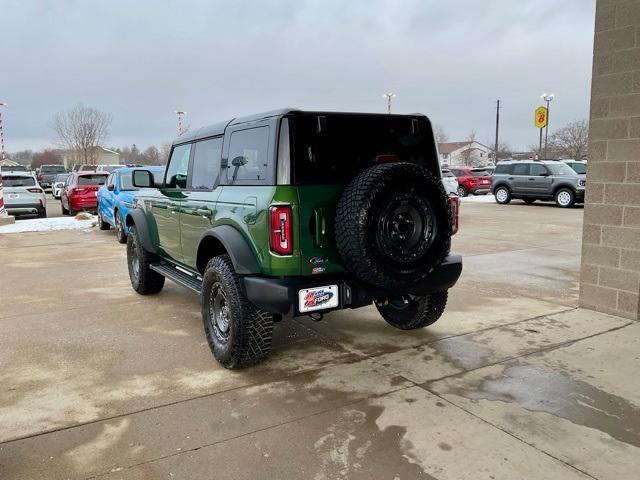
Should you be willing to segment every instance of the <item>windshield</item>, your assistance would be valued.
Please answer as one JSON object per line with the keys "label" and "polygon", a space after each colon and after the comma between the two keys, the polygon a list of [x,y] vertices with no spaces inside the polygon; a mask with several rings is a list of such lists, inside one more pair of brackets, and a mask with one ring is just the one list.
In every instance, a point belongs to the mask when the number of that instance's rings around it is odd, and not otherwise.
{"label": "windshield", "polygon": [[78,185],[96,185],[94,184],[103,185],[107,177],[107,175],[94,174],[96,175],[86,175],[78,176]]}
{"label": "windshield", "polygon": [[567,165],[563,163],[559,163],[555,164],[548,163],[544,165],[550,170],[553,175],[564,176],[573,176],[577,175],[575,171]]}
{"label": "windshield", "polygon": [[3,182],[5,187],[30,187],[36,185],[35,178],[28,176],[12,176],[8,177],[4,177]]}
{"label": "windshield", "polygon": [[41,173],[58,173],[65,172],[65,170],[64,166],[60,165],[61,166],[42,166],[40,170]]}
{"label": "windshield", "polygon": [[586,165],[582,163],[570,163],[569,165],[576,173],[581,174],[586,174],[587,172],[587,165]]}
{"label": "windshield", "polygon": [[427,166],[427,162],[436,158],[433,136],[429,123],[424,118],[404,116],[340,114],[314,114],[298,114],[290,119],[293,141],[293,177],[296,184],[341,184],[349,182],[355,175],[365,169],[378,163],[395,162],[408,162]]}

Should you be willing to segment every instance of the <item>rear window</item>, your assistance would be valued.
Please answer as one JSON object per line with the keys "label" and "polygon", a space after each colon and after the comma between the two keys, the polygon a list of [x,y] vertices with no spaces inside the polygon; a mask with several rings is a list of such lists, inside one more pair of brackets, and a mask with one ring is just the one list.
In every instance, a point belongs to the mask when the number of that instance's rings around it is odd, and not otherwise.
{"label": "rear window", "polygon": [[59,182],[64,182],[69,176],[69,174],[64,173],[66,174],[57,174],[54,181]]}
{"label": "rear window", "polygon": [[471,175],[475,177],[486,176],[490,176],[491,174],[487,170],[481,169],[474,169],[470,171]]}
{"label": "rear window", "polygon": [[16,166],[0,166],[0,172],[13,172],[11,171],[19,172],[23,172],[27,171],[27,167],[20,165]]}
{"label": "rear window", "polygon": [[551,171],[553,175],[564,176],[573,176],[577,175],[573,169],[567,165],[563,163],[551,164],[546,164],[547,168]]}
{"label": "rear window", "polygon": [[78,185],[96,185],[94,184],[102,185],[106,182],[107,175],[95,174],[97,175],[84,175],[78,176]]}
{"label": "rear window", "polygon": [[35,186],[36,182],[34,178],[30,176],[10,176],[8,177],[4,177],[3,182],[5,187],[28,187]]}
{"label": "rear window", "polygon": [[298,184],[338,184],[347,183],[359,172],[378,163],[399,161],[425,165],[430,157],[436,157],[430,125],[424,118],[416,118],[380,115],[299,114],[290,119],[293,142],[293,181]]}
{"label": "rear window", "polygon": [[62,173],[66,172],[64,166],[60,165],[58,166],[43,166],[40,168],[40,172],[43,173]]}
{"label": "rear window", "polygon": [[585,164],[579,163],[571,163],[569,164],[568,164],[576,173],[581,174],[586,174],[587,172],[587,167]]}

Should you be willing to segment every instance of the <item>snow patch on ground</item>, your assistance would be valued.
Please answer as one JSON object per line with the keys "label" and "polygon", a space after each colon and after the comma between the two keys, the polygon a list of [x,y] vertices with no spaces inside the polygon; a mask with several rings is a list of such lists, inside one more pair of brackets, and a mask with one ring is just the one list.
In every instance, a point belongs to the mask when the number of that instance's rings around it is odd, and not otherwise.
{"label": "snow patch on ground", "polygon": [[89,214],[87,218],[83,216],[78,218],[74,217],[38,218],[34,219],[18,220],[13,224],[10,225],[0,226],[0,234],[11,233],[34,232],[42,232],[60,230],[76,230],[89,229],[97,225],[97,217]]}
{"label": "snow patch on ground", "polygon": [[496,203],[494,195],[490,195],[488,194],[486,195],[471,195],[466,197],[462,197],[460,200],[464,203]]}

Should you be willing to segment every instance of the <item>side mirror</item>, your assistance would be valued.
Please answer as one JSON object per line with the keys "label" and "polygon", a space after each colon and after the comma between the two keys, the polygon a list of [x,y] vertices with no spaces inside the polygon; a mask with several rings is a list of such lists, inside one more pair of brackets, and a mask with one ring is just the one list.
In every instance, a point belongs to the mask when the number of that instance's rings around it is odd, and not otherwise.
{"label": "side mirror", "polygon": [[146,170],[134,170],[132,176],[132,182],[135,187],[142,188],[154,188],[155,186],[153,175],[150,171]]}
{"label": "side mirror", "polygon": [[106,185],[106,189],[109,191],[114,191],[115,187],[115,185],[113,184],[109,184],[111,185]]}
{"label": "side mirror", "polygon": [[236,156],[232,161],[232,166],[237,167],[239,167],[247,164],[248,163],[248,159],[246,157],[242,156]]}

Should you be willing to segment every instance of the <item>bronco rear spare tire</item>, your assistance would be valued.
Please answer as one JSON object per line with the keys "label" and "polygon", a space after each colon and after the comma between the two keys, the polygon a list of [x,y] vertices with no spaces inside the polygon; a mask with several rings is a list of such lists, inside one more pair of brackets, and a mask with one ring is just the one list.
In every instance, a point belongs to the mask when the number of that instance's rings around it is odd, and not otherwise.
{"label": "bronco rear spare tire", "polygon": [[346,267],[357,278],[371,285],[386,290],[403,292],[420,283],[450,250],[450,216],[446,193],[440,180],[423,167],[409,163],[389,163],[375,166],[361,172],[347,185],[336,207],[335,230],[338,250]]}

